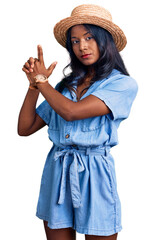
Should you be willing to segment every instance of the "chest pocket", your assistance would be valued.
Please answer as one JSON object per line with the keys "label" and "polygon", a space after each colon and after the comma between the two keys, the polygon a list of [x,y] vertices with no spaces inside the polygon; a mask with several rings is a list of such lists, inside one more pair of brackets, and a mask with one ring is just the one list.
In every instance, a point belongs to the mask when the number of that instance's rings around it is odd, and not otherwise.
{"label": "chest pocket", "polygon": [[94,131],[101,128],[103,124],[104,126],[105,122],[105,116],[97,116],[99,117],[94,117],[81,120],[81,130],[84,132],[90,131]]}

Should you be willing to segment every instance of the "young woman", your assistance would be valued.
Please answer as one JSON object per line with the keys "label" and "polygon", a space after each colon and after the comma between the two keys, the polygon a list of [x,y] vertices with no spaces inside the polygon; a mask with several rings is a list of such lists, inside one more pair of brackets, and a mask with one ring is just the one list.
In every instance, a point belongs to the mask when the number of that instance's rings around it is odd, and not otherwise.
{"label": "young woman", "polygon": [[[120,200],[117,191],[114,160],[110,152],[111,147],[118,145],[117,130],[122,120],[126,119],[129,115],[132,104],[136,96],[138,88],[134,79],[130,77],[125,67],[122,59],[119,53],[126,45],[126,38],[122,30],[116,25],[112,21],[110,13],[100,6],[84,4],[79,6],[74,9],[70,17],[62,20],[54,26],[54,34],[58,42],[68,50],[71,61],[67,67],[70,67],[71,71],[63,80],[58,83],[55,89],[49,84],[48,79],[56,65],[56,61],[46,70],[43,58],[43,52],[41,46],[38,46],[38,58],[30,57],[28,61],[23,65],[23,70],[26,74],[30,84],[29,88],[19,115],[18,130],[19,135],[24,136],[28,136],[34,133],[46,125],[48,125],[49,138],[53,142],[53,146],[47,157],[42,177],[40,192],[36,214],[39,218],[43,219],[46,233],[48,240],[72,240],[76,239],[76,231],[85,234],[85,240],[94,240],[98,239],[113,240],[117,239],[117,233],[122,230],[121,221],[121,209]],[[36,109],[36,103],[40,92],[45,97],[45,101]]]}

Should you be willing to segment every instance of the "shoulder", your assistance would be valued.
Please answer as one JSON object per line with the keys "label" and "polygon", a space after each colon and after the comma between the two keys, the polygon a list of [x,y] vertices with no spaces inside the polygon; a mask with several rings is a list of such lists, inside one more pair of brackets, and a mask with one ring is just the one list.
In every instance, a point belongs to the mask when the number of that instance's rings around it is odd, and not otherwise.
{"label": "shoulder", "polygon": [[137,92],[138,90],[138,85],[135,79],[130,76],[125,75],[123,74],[119,71],[115,69],[113,69],[112,73],[106,78],[102,80],[101,81],[101,87],[104,87],[109,88],[109,87],[113,89],[114,87],[114,89],[118,88],[116,89],[121,89],[121,91],[124,90],[132,89]]}

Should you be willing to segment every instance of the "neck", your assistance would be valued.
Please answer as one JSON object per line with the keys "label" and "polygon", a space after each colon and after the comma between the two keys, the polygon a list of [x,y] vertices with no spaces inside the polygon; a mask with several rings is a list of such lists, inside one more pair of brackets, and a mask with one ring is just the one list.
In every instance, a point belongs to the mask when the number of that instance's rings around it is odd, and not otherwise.
{"label": "neck", "polygon": [[89,67],[88,70],[88,72],[86,76],[85,81],[89,81],[94,77],[95,73],[95,71],[93,67]]}

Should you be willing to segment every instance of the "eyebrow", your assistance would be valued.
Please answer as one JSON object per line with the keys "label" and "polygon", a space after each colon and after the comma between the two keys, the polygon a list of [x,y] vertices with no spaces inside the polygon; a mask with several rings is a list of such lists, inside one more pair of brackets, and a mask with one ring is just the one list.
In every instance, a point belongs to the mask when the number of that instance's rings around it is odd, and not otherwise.
{"label": "eyebrow", "polygon": [[[87,35],[88,33],[91,34],[91,32],[87,31],[89,32],[86,32],[83,36]],[[75,36],[71,37],[72,40],[72,38],[76,38],[78,37],[73,37]]]}

